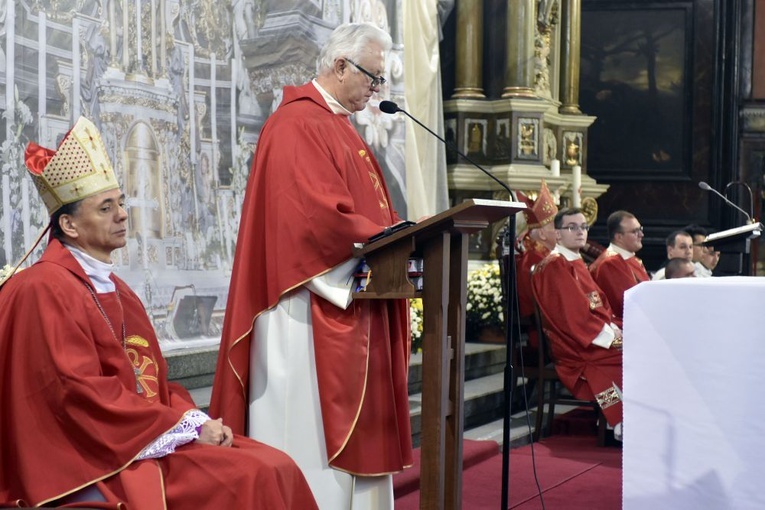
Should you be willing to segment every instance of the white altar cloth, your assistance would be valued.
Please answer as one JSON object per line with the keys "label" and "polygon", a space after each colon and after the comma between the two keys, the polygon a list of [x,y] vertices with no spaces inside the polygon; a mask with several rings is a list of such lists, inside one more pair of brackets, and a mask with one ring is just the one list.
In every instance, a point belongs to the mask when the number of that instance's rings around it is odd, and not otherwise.
{"label": "white altar cloth", "polygon": [[765,277],[729,277],[646,282],[630,289],[625,295],[624,349],[623,510],[664,509],[680,510],[715,509],[765,509],[765,285]]}

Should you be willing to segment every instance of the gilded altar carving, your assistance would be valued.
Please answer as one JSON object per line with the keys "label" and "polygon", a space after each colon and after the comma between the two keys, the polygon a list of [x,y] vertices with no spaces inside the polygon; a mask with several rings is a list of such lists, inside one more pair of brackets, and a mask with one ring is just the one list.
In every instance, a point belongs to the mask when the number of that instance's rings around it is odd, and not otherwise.
{"label": "gilded altar carving", "polygon": [[519,118],[518,123],[517,152],[516,157],[523,159],[536,159],[539,154],[539,119],[535,118]]}
{"label": "gilded altar carving", "polygon": [[534,34],[534,89],[536,94],[542,97],[552,98],[551,75],[552,66],[553,40],[554,32],[559,23],[559,0],[538,0],[537,5],[537,22]]}
{"label": "gilded altar carving", "polygon": [[548,166],[552,160],[557,158],[557,140],[555,135],[552,129],[548,128],[543,128],[543,146],[544,144],[543,163]]}
{"label": "gilded altar carving", "polygon": [[466,137],[463,149],[465,153],[477,155],[480,154],[486,155],[486,134],[488,125],[488,121],[484,119],[465,119],[465,129]]}
{"label": "gilded altar carving", "polygon": [[588,225],[592,226],[596,222],[598,214],[598,204],[595,198],[588,196],[583,198],[582,198],[580,207]]}
{"label": "gilded altar carving", "polygon": [[563,146],[565,161],[566,166],[582,165],[581,148],[582,150],[583,136],[581,132],[564,132],[563,137]]}

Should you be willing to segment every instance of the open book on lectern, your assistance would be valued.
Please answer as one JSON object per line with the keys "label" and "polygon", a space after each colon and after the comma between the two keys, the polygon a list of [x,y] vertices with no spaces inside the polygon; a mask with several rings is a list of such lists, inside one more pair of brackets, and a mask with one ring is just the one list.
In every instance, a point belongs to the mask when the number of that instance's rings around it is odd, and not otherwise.
{"label": "open book on lectern", "polygon": [[764,228],[761,222],[752,223],[708,235],[702,244],[706,245],[717,246],[740,242],[749,239],[754,239],[759,238]]}

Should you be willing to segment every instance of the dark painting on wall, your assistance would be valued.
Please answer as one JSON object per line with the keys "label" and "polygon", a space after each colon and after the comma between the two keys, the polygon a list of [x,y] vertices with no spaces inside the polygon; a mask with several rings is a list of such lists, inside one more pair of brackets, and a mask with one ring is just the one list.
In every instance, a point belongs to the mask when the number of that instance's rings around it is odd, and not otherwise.
{"label": "dark painting on wall", "polygon": [[678,179],[689,174],[691,162],[692,106],[691,90],[692,2],[638,2],[592,1],[583,4],[582,19],[580,105],[585,114],[597,117],[589,132],[588,155],[588,173],[595,178],[607,181],[632,180]]}

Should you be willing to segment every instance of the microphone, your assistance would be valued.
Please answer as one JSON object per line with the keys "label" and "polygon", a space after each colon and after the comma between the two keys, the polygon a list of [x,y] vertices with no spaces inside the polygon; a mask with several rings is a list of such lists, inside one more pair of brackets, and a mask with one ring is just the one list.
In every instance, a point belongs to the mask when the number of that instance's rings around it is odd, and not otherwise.
{"label": "microphone", "polygon": [[706,191],[710,191],[714,193],[723,199],[727,204],[736,209],[746,216],[749,224],[754,223],[754,221],[750,215],[740,207],[731,201],[725,196],[710,186],[704,181],[700,181],[698,184],[700,188]]}
{"label": "microphone", "polygon": [[[732,181],[726,185],[724,194],[727,196],[728,194],[728,189],[733,185],[740,185],[744,187],[748,192],[749,197],[750,201],[750,218],[754,218],[753,206],[753,195],[751,187],[745,182],[741,181]],[[754,219],[752,219],[751,222],[754,222]]]}
{"label": "microphone", "polygon": [[399,112],[404,114],[443,143],[448,147],[453,150],[464,159],[470,163],[496,182],[504,189],[508,192],[513,201],[518,201],[515,192],[503,182],[486,169],[474,161],[462,152],[452,143],[446,140],[433,131],[417,119],[401,108],[394,102],[388,100],[384,100],[379,103],[379,108],[383,113],[392,114]]}

